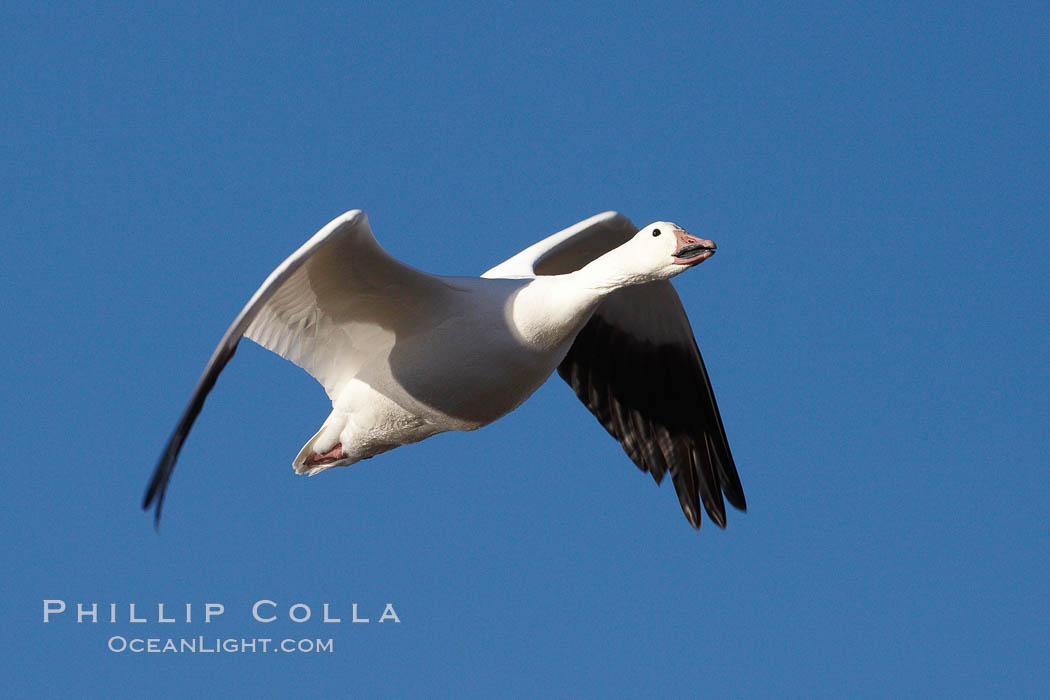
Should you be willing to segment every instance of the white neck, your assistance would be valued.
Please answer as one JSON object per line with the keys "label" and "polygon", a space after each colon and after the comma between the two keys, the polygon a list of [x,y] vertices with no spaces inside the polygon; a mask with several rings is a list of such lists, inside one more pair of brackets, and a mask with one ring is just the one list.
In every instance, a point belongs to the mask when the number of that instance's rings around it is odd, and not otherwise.
{"label": "white neck", "polygon": [[652,281],[650,277],[630,271],[631,253],[620,247],[607,253],[573,273],[538,277],[518,293],[513,304],[513,317],[515,326],[525,342],[539,350],[567,349],[572,340],[589,319],[602,300],[611,293],[623,287]]}
{"label": "white neck", "polygon": [[572,283],[581,287],[595,291],[603,296],[621,288],[652,281],[653,277],[636,272],[637,263],[634,259],[634,251],[627,246],[620,246],[595,259],[580,269],[565,276],[572,278]]}

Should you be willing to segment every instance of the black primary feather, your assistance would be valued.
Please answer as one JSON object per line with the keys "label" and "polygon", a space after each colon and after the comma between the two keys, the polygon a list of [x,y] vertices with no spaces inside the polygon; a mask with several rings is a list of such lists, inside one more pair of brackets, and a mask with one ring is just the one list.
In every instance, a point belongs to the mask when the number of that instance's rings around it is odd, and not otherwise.
{"label": "black primary feather", "polygon": [[649,472],[657,483],[669,472],[685,516],[694,528],[699,528],[701,503],[711,520],[724,529],[726,525],[725,500],[743,512],[746,502],[704,363],[694,339],[689,343],[653,344],[619,329],[603,313],[603,308],[614,318],[616,304],[629,301],[632,289],[617,291],[599,308],[577,337],[557,371],[610,434],[618,440],[629,457],[641,470]]}

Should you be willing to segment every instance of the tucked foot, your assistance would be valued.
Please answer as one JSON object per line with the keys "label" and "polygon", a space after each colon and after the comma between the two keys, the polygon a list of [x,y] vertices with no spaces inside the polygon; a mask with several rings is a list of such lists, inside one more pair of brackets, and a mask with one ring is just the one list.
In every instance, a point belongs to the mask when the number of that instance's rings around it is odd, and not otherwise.
{"label": "tucked foot", "polygon": [[341,443],[336,443],[334,447],[325,453],[315,453],[308,456],[304,463],[304,466],[310,468],[326,465],[343,458],[343,451]]}

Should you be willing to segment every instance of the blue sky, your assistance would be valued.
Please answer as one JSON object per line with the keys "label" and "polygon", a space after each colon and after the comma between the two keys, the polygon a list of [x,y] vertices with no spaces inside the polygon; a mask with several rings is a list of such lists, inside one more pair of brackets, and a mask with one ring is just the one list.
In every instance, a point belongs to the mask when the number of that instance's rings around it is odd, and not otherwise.
{"label": "blue sky", "polygon": [[[655,695],[1040,695],[1046,690],[1050,610],[1047,603],[1048,175],[1048,11],[1038,3],[744,4],[563,3],[549,8],[400,3],[316,4],[267,9],[233,3],[139,7],[8,4],[0,11],[0,181],[5,213],[0,244],[6,482],[2,490],[4,695],[508,694]],[[688,527],[669,482],[659,488],[637,470],[557,377],[512,415],[473,434],[447,434],[311,480],[293,475],[289,463],[330,410],[322,389],[299,369],[246,341],[220,380],[182,454],[158,536],[138,504],[154,462],[219,336],[270,269],[331,218],[349,208],[364,208],[381,243],[397,257],[434,273],[477,274],[547,234],[604,209],[618,209],[640,224],[667,218],[719,243],[718,256],[676,281],[708,364],[750,509],[729,514],[729,529]],[[333,638],[332,654],[137,654],[107,651],[110,637]],[[121,623],[77,624],[70,612],[42,624],[43,599],[121,604]],[[195,606],[195,622],[128,624],[124,610],[165,604]],[[258,599],[278,602],[279,621],[255,623],[249,611]],[[293,603],[310,605],[315,619],[298,625],[285,617]],[[227,606],[216,622],[199,622],[206,602]],[[343,624],[317,623],[324,602]],[[402,622],[377,623],[388,601]],[[353,602],[372,623],[349,623]]]}

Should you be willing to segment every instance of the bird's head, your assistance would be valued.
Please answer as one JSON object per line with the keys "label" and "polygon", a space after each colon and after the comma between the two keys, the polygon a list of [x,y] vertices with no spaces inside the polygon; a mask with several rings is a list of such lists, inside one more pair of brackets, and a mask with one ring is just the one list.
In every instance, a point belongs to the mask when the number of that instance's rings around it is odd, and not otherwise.
{"label": "bird's head", "polygon": [[717,248],[713,241],[695,237],[674,223],[665,221],[658,221],[644,227],[621,247],[626,255],[620,258],[636,274],[649,280],[669,279],[713,256]]}

